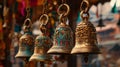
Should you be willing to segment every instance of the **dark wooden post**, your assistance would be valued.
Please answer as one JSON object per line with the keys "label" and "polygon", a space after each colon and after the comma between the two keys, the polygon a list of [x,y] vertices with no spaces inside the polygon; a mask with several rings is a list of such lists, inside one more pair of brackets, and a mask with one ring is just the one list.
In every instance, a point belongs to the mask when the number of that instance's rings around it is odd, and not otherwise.
{"label": "dark wooden post", "polygon": [[[78,14],[78,11],[81,11],[79,9],[80,5],[80,1],[82,0],[78,1],[80,0],[76,1],[78,0],[67,0],[67,2],[71,9],[68,17],[69,19],[69,24],[74,34],[73,37],[74,35],[74,46],[75,44],[75,36],[76,22]],[[77,56],[76,55],[73,55],[69,56],[67,67],[77,67]]]}

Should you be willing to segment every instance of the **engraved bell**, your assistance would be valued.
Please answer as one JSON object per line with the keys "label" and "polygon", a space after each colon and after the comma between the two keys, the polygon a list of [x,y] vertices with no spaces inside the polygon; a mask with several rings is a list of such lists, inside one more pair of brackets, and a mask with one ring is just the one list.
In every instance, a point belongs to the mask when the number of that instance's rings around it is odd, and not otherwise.
{"label": "engraved bell", "polygon": [[[97,45],[98,44],[96,34],[96,30],[94,26],[91,22],[88,21],[89,17],[89,12],[88,14],[89,8],[89,4],[88,0],[83,0],[81,4],[81,9],[82,9],[80,14],[82,19],[82,21],[77,25],[75,35],[76,40],[75,45],[71,52],[71,54],[81,54],[82,55],[85,62],[87,63],[89,59],[88,59],[90,54],[99,54],[100,52],[100,51]],[[87,5],[86,6],[83,10],[82,8],[83,5]]]}
{"label": "engraved bell", "polygon": [[27,18],[24,23],[23,28],[24,34],[20,37],[19,42],[19,48],[18,52],[15,57],[18,58],[28,58],[32,55],[33,51],[32,51],[34,43],[34,39],[32,35],[31,28],[31,20],[28,18]]}
{"label": "engraved bell", "polygon": [[[77,37],[75,37],[76,39],[75,45],[71,52],[71,54],[99,54],[100,52],[99,48],[97,47],[98,41],[97,43],[96,30],[94,26],[91,22],[88,21],[89,17],[88,8],[86,8],[86,10],[81,11],[81,18],[84,20],[77,25],[75,36]],[[82,1],[85,2],[87,5],[88,7],[88,1],[86,0]]]}
{"label": "engraved bell", "polygon": [[49,49],[47,53],[52,54],[70,54],[71,50],[73,47],[73,33],[70,27],[68,27],[70,26],[66,24],[66,15],[67,15],[69,11],[69,6],[67,4],[64,4],[60,5],[60,6],[58,10],[59,11],[60,8],[64,6],[67,7],[68,11],[67,12],[62,14],[63,13],[58,12],[59,16],[60,14],[60,24],[56,27],[54,35],[53,44],[53,46]]}
{"label": "engraved bell", "polygon": [[[47,33],[47,30],[45,26],[47,24],[48,20],[48,15],[44,14],[40,17],[40,21],[41,25],[40,24],[40,29],[42,33],[42,34],[37,36],[35,40],[34,52],[29,61],[36,61],[45,62],[50,61],[52,57],[51,56],[47,54],[48,49],[51,47],[52,43],[51,39],[48,37],[46,33]],[[42,17],[43,19],[45,16],[46,20],[42,21],[41,22]],[[43,22],[44,22],[44,23],[43,24]]]}

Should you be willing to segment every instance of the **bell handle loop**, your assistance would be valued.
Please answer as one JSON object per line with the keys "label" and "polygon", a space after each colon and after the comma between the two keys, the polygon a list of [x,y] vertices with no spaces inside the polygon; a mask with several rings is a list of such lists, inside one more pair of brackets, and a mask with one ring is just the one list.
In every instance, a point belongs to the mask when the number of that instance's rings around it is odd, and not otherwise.
{"label": "bell handle loop", "polygon": [[63,15],[65,14],[60,14],[59,19],[60,22],[65,23],[67,21],[67,17],[65,16]]}
{"label": "bell handle loop", "polygon": [[[28,18],[25,20],[23,25],[28,27],[30,27],[32,24],[31,20]],[[27,21],[29,21],[27,22]],[[28,22],[30,22],[28,23]]]}
{"label": "bell handle loop", "polygon": [[[64,16],[68,15],[69,11],[70,13],[70,9],[69,5],[64,3],[65,4],[61,4],[58,8],[57,11],[58,15],[64,14]],[[60,10],[64,5],[67,9],[67,11],[65,12],[62,11],[62,13]]]}
{"label": "bell handle loop", "polygon": [[[89,3],[87,0],[83,0],[80,6],[80,11],[88,12],[90,4]],[[86,7],[83,8],[83,7],[85,3]]]}
{"label": "bell handle loop", "polygon": [[83,20],[85,19],[88,20],[89,18],[89,13],[84,11],[81,11],[80,15]]}
{"label": "bell handle loop", "polygon": [[[46,25],[48,22],[49,18],[47,14],[45,14],[41,15],[41,17],[39,19],[41,25]],[[44,18],[45,16],[46,20]]]}

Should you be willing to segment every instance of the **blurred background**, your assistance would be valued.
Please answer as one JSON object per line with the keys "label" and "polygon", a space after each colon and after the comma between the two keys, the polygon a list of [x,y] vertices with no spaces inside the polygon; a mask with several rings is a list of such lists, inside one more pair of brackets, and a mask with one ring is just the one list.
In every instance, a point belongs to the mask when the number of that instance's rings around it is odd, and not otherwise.
{"label": "blurred background", "polygon": [[[82,60],[82,58],[80,55],[69,57],[69,60],[64,62],[65,63],[59,62],[55,62],[50,64],[50,67],[120,67],[120,0],[88,0],[90,4],[90,8],[89,10],[90,16],[89,21],[91,21],[94,25],[96,29],[97,33],[97,35],[98,45],[102,53],[98,55],[90,55],[89,58],[90,58],[88,63],[84,63]],[[39,17],[41,16],[43,9],[43,5],[45,0],[0,0],[0,55],[0,67],[24,67],[24,62],[20,59],[16,59],[15,56],[18,51],[18,48],[19,38],[23,33],[22,26],[26,17],[27,13],[26,8],[30,7],[30,19],[32,20],[33,28],[33,32],[32,30],[33,35],[37,36],[38,35],[42,32],[39,31]],[[57,11],[56,13],[58,7],[62,2],[62,0],[47,0],[47,14],[49,15],[50,21],[49,19],[50,24],[48,25],[49,31],[48,35],[52,38],[53,36],[53,34],[58,22],[58,16]],[[75,31],[76,25],[82,21],[81,17],[80,16],[80,5],[82,0],[63,0],[69,5],[71,10],[68,16],[68,22],[74,33]],[[35,64],[31,62],[31,67],[36,67],[33,65]],[[38,62],[37,67],[41,67],[40,66]]]}

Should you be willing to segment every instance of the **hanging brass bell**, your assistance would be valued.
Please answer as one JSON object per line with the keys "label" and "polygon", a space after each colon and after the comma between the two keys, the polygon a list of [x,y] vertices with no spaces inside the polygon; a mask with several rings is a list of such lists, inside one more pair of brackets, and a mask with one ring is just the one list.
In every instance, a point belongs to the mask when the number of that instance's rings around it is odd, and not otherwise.
{"label": "hanging brass bell", "polygon": [[104,27],[106,25],[103,24],[103,20],[101,19],[99,19],[97,27]]}
{"label": "hanging brass bell", "polygon": [[[52,58],[50,55],[47,54],[47,52],[48,50],[51,46],[52,45],[52,42],[51,39],[48,37],[46,33],[47,33],[47,28],[45,26],[47,23],[46,22],[48,22],[48,15],[44,14],[39,18],[42,19],[43,17],[46,17],[46,20],[44,21],[44,23],[42,23],[42,21],[40,21],[41,22],[40,29],[41,30],[42,34],[36,37],[35,41],[34,52],[29,61],[40,61],[40,62],[48,62],[48,61],[51,61],[51,58]],[[45,22],[46,21],[46,22]]]}
{"label": "hanging brass bell", "polygon": [[51,54],[69,54],[73,46],[73,34],[71,29],[68,25],[64,23],[60,23],[57,27],[54,34],[54,38],[53,45],[50,49],[49,51],[48,49],[48,53]]}
{"label": "hanging brass bell", "polygon": [[49,49],[52,44],[52,43],[49,37],[48,37],[43,34],[38,36],[37,36],[35,40],[34,54],[32,55],[29,61],[39,61],[43,62],[46,61],[50,61],[51,57],[51,56],[47,54],[48,49]]}
{"label": "hanging brass bell", "polygon": [[32,37],[31,26],[31,20],[28,18],[27,18],[24,23],[23,28],[24,34],[20,37],[19,42],[19,48],[18,52],[15,57],[18,58],[24,58],[22,59],[26,58],[29,58],[33,53],[34,39],[33,35]]}
{"label": "hanging brass bell", "polygon": [[[73,33],[70,27],[68,27],[70,26],[66,24],[66,16],[64,15],[68,15],[66,13],[70,12],[68,11],[64,14],[59,14],[59,11],[58,13],[60,16],[60,23],[56,28],[54,33],[53,46],[49,49],[47,53],[52,54],[70,54],[71,50],[73,47]],[[69,6],[67,4],[63,4],[61,5],[60,6],[60,7],[65,6],[68,8],[69,11]]]}
{"label": "hanging brass bell", "polygon": [[[96,54],[100,53],[100,51],[98,47],[97,48],[98,41],[97,43],[96,30],[94,26],[91,22],[88,21],[89,15],[90,14],[83,11],[81,11],[81,16],[83,20],[83,21],[78,24],[76,30],[76,34],[75,32],[76,38],[75,47],[72,49],[71,54]],[[84,16],[85,13],[86,16]]]}

